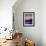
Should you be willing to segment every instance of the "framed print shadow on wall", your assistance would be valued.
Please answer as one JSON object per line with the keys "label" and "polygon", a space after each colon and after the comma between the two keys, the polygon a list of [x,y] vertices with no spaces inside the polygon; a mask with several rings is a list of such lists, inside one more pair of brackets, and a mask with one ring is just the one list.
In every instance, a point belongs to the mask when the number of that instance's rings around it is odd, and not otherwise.
{"label": "framed print shadow on wall", "polygon": [[23,12],[23,26],[26,27],[34,27],[35,25],[35,12]]}

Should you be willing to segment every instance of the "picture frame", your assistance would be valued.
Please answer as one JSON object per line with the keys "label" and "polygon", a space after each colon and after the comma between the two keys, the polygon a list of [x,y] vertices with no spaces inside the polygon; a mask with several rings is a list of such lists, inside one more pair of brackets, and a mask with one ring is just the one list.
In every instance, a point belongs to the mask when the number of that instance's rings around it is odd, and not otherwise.
{"label": "picture frame", "polygon": [[13,32],[15,29],[15,23],[14,12],[13,14],[13,21],[12,19],[13,23]]}
{"label": "picture frame", "polygon": [[26,27],[34,27],[35,25],[35,12],[23,12],[23,26]]}

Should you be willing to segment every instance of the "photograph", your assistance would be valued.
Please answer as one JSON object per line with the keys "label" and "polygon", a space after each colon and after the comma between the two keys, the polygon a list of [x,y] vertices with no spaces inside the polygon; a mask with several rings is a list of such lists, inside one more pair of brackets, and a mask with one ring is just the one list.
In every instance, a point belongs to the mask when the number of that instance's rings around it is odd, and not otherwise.
{"label": "photograph", "polygon": [[35,25],[35,12],[23,12],[23,26],[27,27],[31,27]]}

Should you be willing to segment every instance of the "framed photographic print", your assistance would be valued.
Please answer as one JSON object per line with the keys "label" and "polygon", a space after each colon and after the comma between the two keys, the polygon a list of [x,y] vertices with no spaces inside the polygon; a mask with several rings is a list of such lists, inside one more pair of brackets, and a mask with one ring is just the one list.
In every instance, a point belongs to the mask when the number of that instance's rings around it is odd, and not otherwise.
{"label": "framed photographic print", "polygon": [[36,26],[35,25],[35,12],[23,12],[23,26],[28,27]]}

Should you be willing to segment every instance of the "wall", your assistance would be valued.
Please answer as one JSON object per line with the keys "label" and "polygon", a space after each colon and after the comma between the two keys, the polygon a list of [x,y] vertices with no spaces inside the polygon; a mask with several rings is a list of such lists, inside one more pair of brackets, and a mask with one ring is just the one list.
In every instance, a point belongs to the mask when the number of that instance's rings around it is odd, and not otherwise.
{"label": "wall", "polygon": [[[41,6],[40,2],[41,4],[40,0],[23,0],[18,6],[17,9],[15,4],[14,7],[15,5],[15,9],[13,9],[14,13],[14,15],[15,23],[14,21],[15,26],[15,30],[18,30],[18,32],[22,32],[23,33],[23,37],[26,38],[27,36],[27,38],[35,41],[36,46],[41,46],[41,21],[40,23],[41,19],[40,17],[42,16],[40,15],[41,9],[40,11],[41,7]],[[25,11],[29,12],[27,11],[31,12],[35,12],[35,27],[24,27],[23,24],[23,12],[27,12]]]}
{"label": "wall", "polygon": [[42,46],[46,46],[46,0],[42,0],[41,3],[41,37],[42,39],[41,38],[42,42]]}
{"label": "wall", "polygon": [[0,27],[6,27],[10,29],[12,29],[12,8],[13,4],[17,1],[15,0],[0,0]]}

